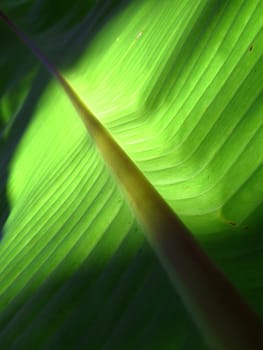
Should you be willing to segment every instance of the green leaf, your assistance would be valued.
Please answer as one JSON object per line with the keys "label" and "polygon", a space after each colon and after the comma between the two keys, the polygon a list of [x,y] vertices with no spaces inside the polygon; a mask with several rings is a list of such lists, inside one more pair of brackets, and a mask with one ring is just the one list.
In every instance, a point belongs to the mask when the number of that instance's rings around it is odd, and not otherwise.
{"label": "green leaf", "polygon": [[[145,1],[138,4],[130,4],[105,26],[71,70],[64,73],[73,86],[164,197],[224,270],[254,308],[262,315],[261,289],[262,241],[260,231],[262,200],[262,120],[261,116],[262,108],[262,30],[260,18],[262,7],[260,2],[241,3],[197,2],[195,6],[189,1],[175,3],[172,7],[153,1]],[[36,77],[31,88],[22,86],[30,78],[24,73],[20,97],[28,99],[16,110],[21,120],[25,119],[29,103],[34,116],[12,159],[8,187],[10,214],[6,223],[1,248],[1,348],[38,348],[42,347],[81,348],[88,344],[92,348],[135,348],[158,349],[203,347],[183,309],[170,287],[115,185],[89,140],[72,107],[55,83],[51,82],[42,97],[40,92],[45,80],[43,72]],[[51,31],[38,36],[52,48],[59,42],[55,35],[62,29],[54,27],[51,41]],[[12,91],[4,96],[3,101],[12,100]],[[10,132],[9,140],[15,140],[17,134]]]}

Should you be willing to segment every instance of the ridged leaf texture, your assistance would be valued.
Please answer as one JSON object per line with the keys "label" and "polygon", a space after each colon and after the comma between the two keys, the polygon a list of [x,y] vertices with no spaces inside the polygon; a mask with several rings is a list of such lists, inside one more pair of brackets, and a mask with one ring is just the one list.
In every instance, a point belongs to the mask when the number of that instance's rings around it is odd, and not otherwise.
{"label": "ridged leaf texture", "polygon": [[[263,144],[262,61],[263,38],[262,21],[263,5],[262,1],[164,1],[146,0],[134,2],[77,2],[73,7],[66,1],[64,7],[57,5],[49,17],[48,11],[51,1],[25,1],[3,1],[2,8],[20,24],[44,52],[49,55],[81,97],[152,183],[259,315],[263,316],[262,288],[262,254]],[[150,349],[207,349],[176,294],[108,170],[87,134],[73,107],[56,82],[51,79],[29,52],[1,22],[0,29],[2,48],[0,65],[1,189],[2,239],[0,243],[0,349]]]}

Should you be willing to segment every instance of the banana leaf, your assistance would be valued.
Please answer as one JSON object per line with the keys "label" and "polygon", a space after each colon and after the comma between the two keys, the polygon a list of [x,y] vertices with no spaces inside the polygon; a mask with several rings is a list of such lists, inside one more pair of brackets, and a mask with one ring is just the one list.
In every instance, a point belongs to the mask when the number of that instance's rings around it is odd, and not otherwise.
{"label": "banana leaf", "polygon": [[[263,175],[262,60],[263,37],[262,18],[263,5],[261,1],[164,1],[146,0],[138,2],[90,1],[67,2],[63,5],[42,1],[3,1],[1,8],[20,25],[60,69],[72,86],[168,203],[258,314],[263,315],[262,289],[263,285],[262,224]],[[208,349],[147,242],[141,229],[129,208],[68,99],[24,45],[1,22],[0,31],[2,47],[0,60],[1,192],[0,336],[0,349]]]}

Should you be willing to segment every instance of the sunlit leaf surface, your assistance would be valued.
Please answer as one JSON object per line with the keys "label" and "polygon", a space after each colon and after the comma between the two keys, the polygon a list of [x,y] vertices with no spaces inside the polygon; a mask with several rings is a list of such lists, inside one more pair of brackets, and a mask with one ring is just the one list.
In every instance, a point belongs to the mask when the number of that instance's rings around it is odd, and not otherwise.
{"label": "sunlit leaf surface", "polygon": [[[18,1],[4,1],[6,8],[35,41],[62,69],[63,74],[181,218],[259,314],[263,315],[262,245],[263,149],[262,57],[263,41],[262,19],[263,5],[261,1],[140,1],[125,4],[106,20],[107,9],[89,3],[80,10],[80,5],[69,11],[58,10],[57,18],[44,16],[44,0],[32,5]],[[147,243],[117,187],[62,90],[39,66],[32,56],[1,23],[4,50],[0,60],[1,88],[0,110],[2,175],[1,180],[1,212],[8,209],[9,215],[4,227],[0,250],[0,345],[1,349],[171,349],[205,349],[203,343]],[[18,132],[24,129],[24,133],[20,141]],[[9,176],[6,183],[5,166]]]}

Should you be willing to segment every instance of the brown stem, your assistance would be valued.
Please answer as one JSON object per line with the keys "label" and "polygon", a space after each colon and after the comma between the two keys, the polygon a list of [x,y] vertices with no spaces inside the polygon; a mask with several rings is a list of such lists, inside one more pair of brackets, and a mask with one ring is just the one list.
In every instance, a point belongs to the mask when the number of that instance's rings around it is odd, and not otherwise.
{"label": "brown stem", "polygon": [[93,114],[88,109],[69,84],[44,55],[25,34],[21,32],[9,18],[0,11],[0,16],[13,30],[55,77],[60,83],[81,117],[101,154],[121,188],[136,217],[143,227],[150,242],[168,272],[170,278],[188,311],[193,318],[212,350],[263,350],[263,322],[241,297],[237,291],[211,260],[168,205],[137,167]]}

